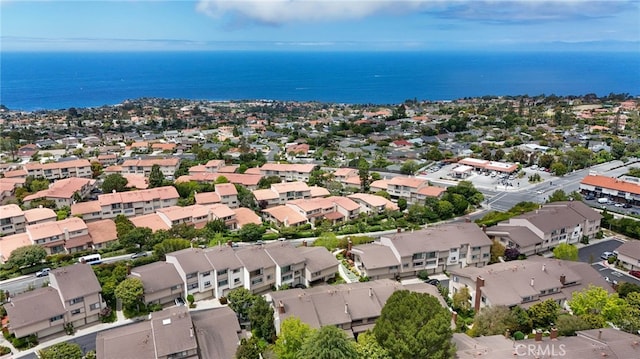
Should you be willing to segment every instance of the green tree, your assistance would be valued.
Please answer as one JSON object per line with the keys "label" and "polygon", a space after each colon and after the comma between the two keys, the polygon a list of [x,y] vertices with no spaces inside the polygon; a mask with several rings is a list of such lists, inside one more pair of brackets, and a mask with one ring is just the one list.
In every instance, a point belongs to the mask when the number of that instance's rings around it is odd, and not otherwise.
{"label": "green tree", "polygon": [[298,358],[303,359],[350,359],[357,358],[358,354],[354,342],[348,339],[343,330],[335,326],[325,326],[314,332],[306,338],[298,354]]}
{"label": "green tree", "polygon": [[418,163],[412,160],[409,160],[404,162],[401,166],[400,171],[403,174],[409,175],[413,175],[418,171],[419,167]]}
{"label": "green tree", "polygon": [[550,327],[551,323],[555,323],[559,314],[561,309],[558,303],[551,299],[549,299],[542,302],[534,304],[529,308],[527,312],[531,320],[534,329]]}
{"label": "green tree", "polygon": [[261,353],[262,355],[264,349],[258,338],[253,335],[250,339],[242,338],[240,344],[236,350],[235,359],[262,359]]}
{"label": "green tree", "polygon": [[118,238],[124,238],[132,229],[136,228],[130,220],[125,216],[120,214],[121,215],[117,215],[114,221],[116,225],[116,230]]}
{"label": "green tree", "polygon": [[157,244],[154,247],[155,254],[160,258],[164,258],[164,256],[168,253],[174,252],[183,249],[191,247],[191,242],[188,240],[180,238],[168,238]]}
{"label": "green tree", "polygon": [[550,170],[551,172],[558,176],[564,176],[568,171],[568,169],[566,165],[561,162],[555,162],[551,165]]}
{"label": "green tree", "polygon": [[147,244],[151,240],[152,236],[152,229],[145,227],[136,227],[127,232],[127,234],[119,239],[119,243],[125,247],[129,248],[136,247],[141,248]]}
{"label": "green tree", "polygon": [[606,289],[592,285],[581,291],[572,293],[572,299],[567,302],[569,306],[575,315],[593,314],[602,316],[606,321],[616,321],[626,315],[625,311],[626,307],[624,300],[618,297],[617,293],[610,294]]}
{"label": "green tree", "polygon": [[297,354],[305,340],[312,332],[312,330],[309,325],[301,321],[296,317],[288,317],[281,323],[280,330],[280,334],[275,342],[274,351],[279,359],[297,359]]}
{"label": "green tree", "polygon": [[120,299],[125,307],[131,308],[140,303],[143,297],[144,291],[143,283],[139,278],[129,277],[120,282],[117,286],[114,291],[116,298]]}
{"label": "green tree", "polygon": [[625,298],[631,293],[636,292],[640,293],[640,285],[633,283],[625,282],[623,282],[618,285],[617,292],[620,298]]}
{"label": "green tree", "polygon": [[504,257],[505,251],[506,250],[505,246],[501,244],[498,240],[493,240],[493,242],[491,246],[490,251],[491,256],[490,263],[498,263],[500,257]]}
{"label": "green tree", "polygon": [[276,335],[273,317],[274,311],[262,296],[256,296],[248,311],[248,317],[250,321],[253,334],[271,343],[275,340]]}
{"label": "green tree", "polygon": [[261,239],[266,230],[263,226],[253,223],[249,223],[242,226],[238,232],[239,238],[243,241],[250,242],[254,242]]}
{"label": "green tree", "polygon": [[42,246],[34,244],[20,247],[12,251],[8,259],[7,264],[11,266],[19,268],[31,266],[42,262],[46,258],[47,254],[46,250]]}
{"label": "green tree", "polygon": [[39,358],[44,359],[83,359],[83,354],[80,345],[73,343],[65,342],[61,342],[46,348],[39,351]]}
{"label": "green tree", "polygon": [[550,168],[553,163],[555,159],[553,155],[549,154],[542,154],[538,159],[538,165],[543,168]]}
{"label": "green tree", "polygon": [[356,349],[358,353],[358,359],[392,359],[392,358],[386,349],[381,346],[377,341],[374,335],[369,331],[367,331],[358,335],[358,341],[356,345]]}
{"label": "green tree", "polygon": [[91,162],[91,164],[92,178],[95,179],[99,177],[102,173],[103,171],[103,167],[101,163],[97,162]]}
{"label": "green tree", "polygon": [[324,232],[320,234],[320,236],[313,242],[313,246],[322,246],[326,248],[328,249],[326,250],[332,251],[338,248],[340,241],[337,237],[335,233],[329,232]]}
{"label": "green tree", "polygon": [[407,200],[404,198],[399,198],[397,202],[398,207],[400,211],[404,211],[407,207]]}
{"label": "green tree", "polygon": [[452,297],[452,305],[454,310],[461,312],[466,312],[471,309],[471,305],[469,300],[470,296],[469,288],[463,287],[455,293]]}
{"label": "green tree", "polygon": [[437,206],[436,211],[437,212],[440,219],[447,219],[452,217],[454,213],[455,208],[454,207],[449,201],[443,200],[441,200],[437,202]]}
{"label": "green tree", "polygon": [[562,336],[575,336],[576,331],[592,329],[589,323],[579,316],[573,315],[560,315],[557,320],[556,326],[558,330],[558,334]]}
{"label": "green tree", "polygon": [[558,189],[551,194],[548,199],[547,202],[554,202],[567,201],[570,199],[568,195],[562,190]]}
{"label": "green tree", "polygon": [[212,236],[216,234],[217,233],[226,233],[228,229],[227,228],[225,223],[224,220],[220,219],[216,219],[206,223],[205,228],[205,232],[206,232],[208,236]]}
{"label": "green tree", "polygon": [[368,162],[365,158],[361,157],[360,157],[358,161],[358,175],[360,180],[361,190],[363,192],[368,192],[369,190],[370,180],[370,176],[369,171],[370,167]]}
{"label": "green tree", "polygon": [[157,164],[153,164],[155,165],[152,165],[151,171],[149,175],[149,188],[154,188],[163,186],[165,181],[165,177],[161,170],[159,165]]}
{"label": "green tree", "polygon": [[261,178],[258,183],[258,188],[261,189],[266,189],[270,188],[272,184],[275,184],[283,182],[279,176],[267,176]]}
{"label": "green tree", "polygon": [[441,161],[444,157],[442,153],[437,147],[438,146],[432,146],[429,150],[425,155],[426,160],[437,161]]}
{"label": "green tree", "polygon": [[391,357],[396,358],[453,358],[455,354],[455,346],[451,343],[452,333],[450,325],[451,321],[451,315],[448,310],[442,307],[438,300],[431,295],[401,290],[393,293],[384,306],[373,330],[375,336],[379,344],[388,351]]}
{"label": "green tree", "polygon": [[579,257],[578,256],[578,248],[571,244],[565,243],[561,243],[553,249],[553,254],[555,258],[565,260],[577,261]]}
{"label": "green tree", "polygon": [[507,329],[513,332],[516,327],[517,329],[517,323],[511,311],[507,306],[497,306],[485,307],[475,314],[474,318],[473,327],[468,334],[475,337],[478,336],[498,335],[506,333]]}
{"label": "green tree", "polygon": [[238,315],[241,320],[245,320],[249,318],[248,317],[249,309],[255,300],[256,296],[251,293],[248,289],[241,287],[231,290],[227,296],[228,302],[228,306]]}
{"label": "green tree", "polygon": [[33,179],[28,187],[30,191],[32,193],[45,190],[48,189],[50,184],[48,180],[44,179]]}
{"label": "green tree", "polygon": [[256,210],[258,209],[253,192],[249,190],[244,186],[237,184],[235,184],[236,189],[238,194],[237,195],[239,206]]}
{"label": "green tree", "polygon": [[122,192],[126,190],[126,186],[128,182],[122,175],[118,173],[113,173],[115,174],[110,174],[106,176],[102,184],[101,188],[103,193],[112,193],[113,191],[118,192]]}

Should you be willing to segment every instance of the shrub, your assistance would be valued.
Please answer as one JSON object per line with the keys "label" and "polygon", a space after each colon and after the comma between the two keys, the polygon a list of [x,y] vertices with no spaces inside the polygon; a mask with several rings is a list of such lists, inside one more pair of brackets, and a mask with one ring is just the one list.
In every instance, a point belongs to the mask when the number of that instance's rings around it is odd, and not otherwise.
{"label": "shrub", "polygon": [[281,236],[277,233],[266,233],[262,235],[262,240],[266,240],[265,241],[278,239]]}
{"label": "shrub", "polygon": [[1,356],[11,353],[11,349],[7,347],[4,346],[0,346],[0,356]]}
{"label": "shrub", "polygon": [[188,294],[187,297],[187,301],[191,304],[189,305],[193,304],[193,303],[195,300],[193,295],[192,294]]}
{"label": "shrub", "polygon": [[225,296],[221,296],[219,299],[220,304],[225,305],[229,302],[228,301],[226,297]]}
{"label": "shrub", "polygon": [[155,312],[160,311],[163,309],[162,305],[157,303],[153,303],[148,306],[148,310],[151,312]]}
{"label": "shrub", "polygon": [[522,340],[526,337],[525,336],[521,331],[516,331],[515,333],[514,331],[513,338],[516,340]]}
{"label": "shrub", "polygon": [[422,270],[418,272],[418,278],[422,280],[424,280],[428,279],[429,276],[427,271],[426,270]]}
{"label": "shrub", "polygon": [[617,257],[616,256],[612,256],[607,259],[607,260],[609,264],[613,264],[617,261]]}

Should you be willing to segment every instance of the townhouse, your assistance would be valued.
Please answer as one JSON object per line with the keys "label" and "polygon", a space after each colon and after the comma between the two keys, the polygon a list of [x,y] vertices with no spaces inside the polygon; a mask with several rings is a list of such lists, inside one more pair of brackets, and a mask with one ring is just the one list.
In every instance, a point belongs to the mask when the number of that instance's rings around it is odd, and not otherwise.
{"label": "townhouse", "polygon": [[213,159],[215,160],[209,160],[206,164],[193,166],[189,168],[189,174],[192,175],[199,173],[215,173],[220,172],[221,169],[226,166],[226,165],[224,160],[219,160]]}
{"label": "townhouse", "polygon": [[195,193],[195,200],[197,204],[205,205],[210,204],[221,203],[226,205],[231,208],[239,208],[238,194],[237,190],[234,184],[230,183],[223,183],[221,184],[216,184],[213,192],[209,192]]}
{"label": "townhouse", "polygon": [[199,248],[190,248],[166,254],[166,262],[174,265],[183,283],[183,288],[185,295],[192,294],[197,299],[226,296],[228,292],[236,288],[243,287],[255,293],[263,293],[274,287],[280,287],[284,285],[293,286],[297,284],[303,284],[308,285],[322,282],[333,278],[338,269],[339,262],[325,248],[319,247],[309,248],[305,247],[295,248],[288,243],[277,242],[264,245],[256,245],[240,248],[234,248],[230,246],[222,246],[203,249]]}
{"label": "townhouse", "polygon": [[282,181],[300,181],[305,182],[309,181],[311,173],[316,166],[313,164],[288,164],[266,163],[260,167],[260,174],[265,177],[272,176],[280,177]]}
{"label": "townhouse", "polygon": [[24,170],[26,170],[28,176],[32,176],[35,178],[42,177],[49,180],[57,180],[71,177],[92,178],[91,163],[85,159],[76,159],[78,160],[73,160],[41,164],[39,163],[28,163],[24,165]]}
{"label": "townhouse", "polygon": [[630,240],[625,242],[620,246],[615,251],[617,255],[618,264],[628,270],[640,270],[640,241],[634,240]]}
{"label": "townhouse", "polygon": [[250,190],[254,190],[258,188],[258,184],[263,175],[257,174],[252,174],[247,172],[243,174],[237,173],[208,173],[204,172],[200,173],[195,173],[191,175],[186,175],[178,177],[175,182],[178,183],[190,182],[190,181],[211,183],[217,181],[219,177],[224,177],[229,183],[242,185],[243,186]]}
{"label": "townhouse", "polygon": [[303,225],[309,223],[309,221],[306,216],[300,213],[300,212],[289,206],[283,205],[273,207],[262,210],[262,215],[264,220],[273,224],[278,227],[293,227]]}
{"label": "townhouse", "polygon": [[43,246],[48,254],[65,253],[71,253],[91,249],[96,249],[95,242],[101,247],[117,239],[117,234],[115,224],[112,220],[103,220],[89,226],[81,218],[71,217],[60,221],[50,221],[26,226],[25,232],[3,237],[0,241],[0,261],[6,261],[9,257],[12,251],[22,246],[35,244]]}
{"label": "townhouse", "polygon": [[144,303],[148,304],[158,304],[162,305],[174,302],[175,299],[183,296],[183,282],[175,266],[166,262],[156,262],[132,268],[129,277],[141,279],[144,289]]}
{"label": "townhouse", "polygon": [[615,292],[597,270],[587,263],[561,260],[537,256],[532,256],[526,260],[497,263],[483,267],[469,267],[452,269],[449,284],[449,292],[451,297],[463,288],[467,288],[470,295],[470,303],[476,312],[485,307],[499,305],[510,307],[518,305],[526,309],[535,304],[549,299],[553,300],[562,306],[572,297],[573,293],[585,289],[590,285],[601,287],[611,293]]}
{"label": "townhouse", "polygon": [[66,206],[70,207],[73,203],[82,199],[89,195],[91,191],[95,188],[96,180],[85,178],[72,177],[55,181],[46,189],[27,196],[23,200],[24,206],[31,206],[31,203],[35,201],[48,200],[53,202],[56,208],[61,208]]}
{"label": "townhouse", "polygon": [[446,189],[429,185],[428,181],[420,178],[398,176],[386,181],[386,191],[388,192],[392,199],[396,200],[403,198],[410,204],[421,202],[424,202],[426,197],[430,197],[439,198],[446,190]]}
{"label": "townhouse", "polygon": [[166,186],[143,190],[103,194],[99,195],[96,201],[77,203],[71,206],[71,214],[74,216],[79,216],[86,220],[90,220],[114,218],[121,214],[128,217],[154,213],[156,210],[177,205],[179,195],[174,186]]}
{"label": "townhouse", "polygon": [[389,237],[383,235],[378,242],[353,247],[349,249],[357,270],[364,276],[374,279],[395,278],[415,276],[422,271],[432,274],[468,266],[481,267],[487,265],[490,259],[490,249],[492,242],[487,236],[476,224],[466,222],[439,225],[422,230],[409,232],[401,232]]}
{"label": "townhouse", "polygon": [[100,310],[106,306],[100,295],[101,288],[92,268],[89,264],[78,263],[53,270],[49,273],[50,286],[40,288],[14,296],[9,303],[4,305],[9,317],[8,331],[19,338],[34,334],[40,338],[65,331],[65,325],[71,324],[75,328],[99,322]]}
{"label": "townhouse", "polygon": [[351,178],[357,178],[358,185],[360,181],[358,169],[350,168],[337,168],[332,174],[334,180],[344,185],[346,185],[348,180]]}
{"label": "townhouse", "polygon": [[48,208],[36,208],[24,211],[17,205],[13,204],[7,204],[9,205],[0,206],[0,236],[4,236],[19,233],[23,233],[28,225],[29,225],[51,221],[55,221],[57,217],[54,211]]}
{"label": "townhouse", "polygon": [[149,177],[153,166],[157,164],[165,178],[169,179],[173,179],[174,175],[180,164],[180,159],[177,157],[173,157],[169,158],[155,158],[137,159],[125,160],[120,166],[122,170],[121,174],[138,174],[146,176],[144,177]]}
{"label": "townhouse", "polygon": [[395,211],[399,210],[398,206],[392,202],[381,196],[371,194],[361,193],[356,193],[346,196],[350,199],[359,204],[360,208],[360,212],[373,215],[382,214],[386,212],[387,210],[391,211]]}
{"label": "townhouse", "polygon": [[151,313],[151,319],[99,332],[96,337],[96,357],[100,359],[145,358],[164,359],[187,358],[227,359],[234,356],[242,335],[242,331],[235,313],[230,308],[226,307],[190,312],[185,306],[179,306]]}
{"label": "townhouse", "polygon": [[630,177],[621,179],[592,174],[588,175],[589,176],[584,177],[579,186],[580,192],[586,195],[592,195],[598,198],[608,198],[616,202],[623,203],[628,203],[634,205],[640,205],[640,181],[636,178],[632,178]]}
{"label": "townhouse", "polygon": [[439,299],[442,306],[447,307],[445,302],[435,287],[425,283],[419,283],[411,285],[403,285],[398,282],[386,279],[328,286],[327,285],[306,289],[293,289],[269,292],[265,297],[274,310],[274,321],[276,332],[280,333],[280,325],[287,317],[296,317],[314,329],[329,325],[338,327],[348,332],[350,336],[355,336],[372,328],[379,317],[386,302],[395,291],[402,290],[408,290],[432,295]]}
{"label": "townhouse", "polygon": [[508,248],[516,248],[521,253],[527,255],[544,252],[552,249],[560,243],[567,243],[572,244],[577,243],[584,238],[593,239],[600,230],[600,223],[602,216],[581,201],[568,201],[564,202],[555,202],[544,205],[539,209],[514,217],[495,226],[486,228],[487,235],[493,240],[497,240]]}
{"label": "townhouse", "polygon": [[259,189],[253,191],[254,198],[261,208],[266,208],[284,204],[288,201],[299,199],[311,198],[311,190],[305,182],[288,182],[272,184],[269,189]]}

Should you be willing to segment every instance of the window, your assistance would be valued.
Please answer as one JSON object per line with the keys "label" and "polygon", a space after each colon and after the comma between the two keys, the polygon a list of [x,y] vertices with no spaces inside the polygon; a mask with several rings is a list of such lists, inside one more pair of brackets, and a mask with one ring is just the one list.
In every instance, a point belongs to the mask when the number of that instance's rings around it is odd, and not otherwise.
{"label": "window", "polygon": [[223,269],[225,270],[221,270],[217,272],[218,276],[227,274],[228,270],[229,269]]}
{"label": "window", "polygon": [[316,272],[312,273],[313,278],[314,277],[319,276],[321,275],[321,271]]}
{"label": "window", "polygon": [[286,265],[288,266],[281,267],[281,271],[282,273],[286,273],[291,271],[291,265]]}
{"label": "window", "polygon": [[414,265],[416,267],[423,266],[424,262],[415,262]]}
{"label": "window", "polygon": [[70,306],[71,305],[73,305],[84,301],[84,298],[83,297],[80,297],[72,299],[69,301]]}
{"label": "window", "polygon": [[261,276],[260,278],[256,278],[251,281],[251,284],[254,285],[255,285],[262,282],[263,280],[263,279]]}
{"label": "window", "polygon": [[474,246],[473,248],[472,246],[472,251],[477,251],[481,249],[481,247],[479,246]]}
{"label": "window", "polygon": [[422,259],[423,259],[425,254],[423,253],[415,253],[412,258],[413,260]]}
{"label": "window", "polygon": [[235,278],[234,280],[234,284],[238,284],[240,282],[240,278]]}
{"label": "window", "polygon": [[287,274],[289,275],[286,275],[282,277],[282,281],[288,281],[292,279],[292,275],[291,274]]}
{"label": "window", "polygon": [[63,315],[57,315],[59,316],[55,316],[50,318],[50,322],[55,322],[55,321],[63,319]]}
{"label": "window", "polygon": [[193,272],[195,273],[191,273],[186,275],[186,279],[190,279],[196,277],[197,273],[198,272]]}
{"label": "window", "polygon": [[198,288],[198,283],[193,283],[191,285],[190,283],[187,287],[189,291],[190,290]]}
{"label": "window", "polygon": [[250,273],[250,276],[255,276],[264,274],[263,273],[263,269],[261,268],[256,270],[255,270]]}
{"label": "window", "polygon": [[485,296],[481,296],[481,302],[484,304],[486,304],[486,297]]}
{"label": "window", "polygon": [[428,253],[427,254],[427,258],[436,258],[436,252],[430,252]]}
{"label": "window", "polygon": [[72,310],[71,313],[72,315],[76,315],[81,313],[81,310],[79,309],[74,309],[76,310]]}
{"label": "window", "polygon": [[95,310],[100,309],[100,303],[95,303],[90,305],[90,310]]}
{"label": "window", "polygon": [[225,280],[219,281],[218,284],[219,287],[228,285],[228,281],[226,278]]}
{"label": "window", "polygon": [[202,275],[204,277],[209,276],[211,272],[209,271],[205,272],[203,272]]}
{"label": "window", "polygon": [[204,283],[204,287],[208,287],[211,286],[211,282],[209,281],[205,281]]}
{"label": "window", "polygon": [[490,253],[484,253],[483,256],[483,258],[488,258],[490,255]]}
{"label": "window", "polygon": [[236,268],[238,269],[234,269],[233,272],[234,273],[239,273],[240,272],[240,268]]}

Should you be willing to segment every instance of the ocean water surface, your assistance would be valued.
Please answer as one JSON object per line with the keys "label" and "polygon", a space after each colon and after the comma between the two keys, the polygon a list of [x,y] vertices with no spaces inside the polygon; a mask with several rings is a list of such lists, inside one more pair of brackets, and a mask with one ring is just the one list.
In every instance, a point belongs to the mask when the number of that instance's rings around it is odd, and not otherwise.
{"label": "ocean water surface", "polygon": [[407,99],[430,100],[444,100],[489,95],[580,95],[591,93],[601,96],[613,93],[640,94],[640,54],[630,52],[608,53],[584,52],[522,52],[516,53],[476,52],[166,52],[116,53],[2,53],[0,65],[0,103],[11,109],[31,110],[110,105],[141,97],[153,97],[222,100],[264,99],[350,103],[397,104]]}

